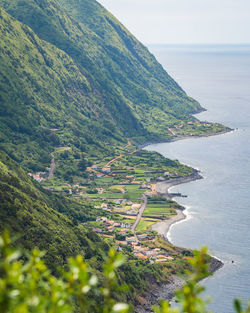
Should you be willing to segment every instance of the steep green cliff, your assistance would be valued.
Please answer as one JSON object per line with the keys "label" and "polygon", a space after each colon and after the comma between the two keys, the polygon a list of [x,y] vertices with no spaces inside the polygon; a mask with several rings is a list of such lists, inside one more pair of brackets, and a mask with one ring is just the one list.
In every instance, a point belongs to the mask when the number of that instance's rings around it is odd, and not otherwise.
{"label": "steep green cliff", "polygon": [[0,31],[1,38],[0,55],[0,98],[1,102],[0,139],[0,147],[10,154],[24,166],[32,170],[37,170],[49,165],[50,155],[55,146],[72,146],[79,159],[79,153],[102,155],[109,152],[110,146],[131,137],[141,141],[156,138],[167,138],[171,135],[167,129],[172,125],[190,119],[189,114],[200,109],[200,105],[186,94],[168,74],[143,45],[136,40],[114,17],[95,1],[35,0],[26,1],[16,0],[10,1],[0,0],[0,6],[24,24],[20,24],[1,10]]}

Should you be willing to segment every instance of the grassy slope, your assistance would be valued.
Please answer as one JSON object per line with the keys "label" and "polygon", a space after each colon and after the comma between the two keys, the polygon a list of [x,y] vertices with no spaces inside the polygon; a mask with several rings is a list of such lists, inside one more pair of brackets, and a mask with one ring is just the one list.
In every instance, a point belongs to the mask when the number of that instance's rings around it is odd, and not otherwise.
{"label": "grassy slope", "polygon": [[[0,142],[2,147],[19,161],[24,161],[23,165],[29,168],[38,167],[49,162],[49,152],[54,151],[54,146],[63,145],[73,145],[80,151],[84,151],[87,155],[92,149],[108,150],[101,141],[117,142],[121,137],[118,129],[110,122],[110,128],[113,132],[101,125],[98,121],[102,119],[108,120],[110,115],[108,111],[104,110],[99,95],[93,91],[86,78],[67,54],[51,45],[39,39],[31,29],[13,19],[1,9],[0,14],[0,27],[1,45],[0,54],[1,58],[0,67],[0,96],[1,102],[0,113]],[[51,129],[58,129],[52,132]]]}
{"label": "grassy slope", "polygon": [[[45,258],[50,267],[55,271],[57,266],[65,264],[67,257],[78,254],[83,254],[88,260],[96,256],[101,261],[106,249],[106,253],[109,247],[100,238],[95,236],[95,243],[82,227],[76,226],[72,219],[70,219],[63,214],[57,211],[61,211],[67,212],[69,216],[73,211],[66,199],[57,197],[41,189],[38,184],[34,184],[30,177],[12,160],[4,153],[0,152],[0,196],[1,200],[0,207],[0,232],[6,227],[18,238],[16,244],[24,247],[30,250],[36,247],[47,251]],[[84,214],[84,207],[81,212]]]}

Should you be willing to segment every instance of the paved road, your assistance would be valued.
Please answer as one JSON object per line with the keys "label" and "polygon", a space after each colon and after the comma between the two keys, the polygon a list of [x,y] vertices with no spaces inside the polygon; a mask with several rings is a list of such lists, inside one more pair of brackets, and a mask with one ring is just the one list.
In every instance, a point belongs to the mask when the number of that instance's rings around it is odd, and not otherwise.
{"label": "paved road", "polygon": [[147,205],[147,196],[145,195],[143,195],[143,199],[144,201],[139,210],[139,212],[135,221],[135,222],[131,228],[132,231],[135,232],[135,230],[140,221],[140,220],[145,209]]}

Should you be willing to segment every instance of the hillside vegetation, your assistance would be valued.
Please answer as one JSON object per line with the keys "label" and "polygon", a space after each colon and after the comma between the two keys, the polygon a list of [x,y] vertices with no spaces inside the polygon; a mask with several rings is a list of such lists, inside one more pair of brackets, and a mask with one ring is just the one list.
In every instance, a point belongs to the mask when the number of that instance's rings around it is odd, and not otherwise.
{"label": "hillside vegetation", "polygon": [[[167,139],[175,137],[169,127],[182,126],[185,134],[195,133],[198,128],[187,126],[187,120],[196,121],[190,114],[201,110],[200,105],[188,96],[166,72],[149,51],[128,32],[113,16],[94,0],[77,1],[73,0],[32,0],[28,1],[16,0],[9,1],[0,0],[0,23],[0,34],[1,38],[0,53],[0,147],[26,168],[32,171],[44,170],[50,164],[55,147],[70,147],[75,171],[80,158],[101,157],[114,154],[113,147],[125,142],[131,137],[136,143],[154,139]],[[220,130],[224,128],[217,125],[217,129],[200,127],[199,134]]]}
{"label": "hillside vegetation", "polygon": [[[41,188],[39,184],[32,181],[25,171],[19,167],[17,163],[4,153],[0,151],[0,233],[7,228],[16,239],[15,243],[15,247],[20,246],[29,251],[37,248],[46,252],[44,259],[45,263],[55,275],[59,275],[58,266],[65,267],[67,263],[67,259],[72,256],[81,255],[85,260],[90,268],[102,279],[101,268],[111,246],[114,246],[114,241],[107,238],[102,238],[80,223],[80,221],[96,220],[97,212],[90,204],[81,202],[81,204],[69,199],[55,195]],[[185,260],[181,260],[166,267],[162,264],[157,264],[149,265],[149,260],[141,260],[136,257],[125,248],[123,254],[126,255],[126,262],[117,273],[119,284],[127,284],[131,289],[118,296],[124,300],[136,303],[137,299],[136,294],[145,292],[149,287],[150,283],[154,282],[167,281],[171,273],[175,271],[182,271],[187,265]]]}

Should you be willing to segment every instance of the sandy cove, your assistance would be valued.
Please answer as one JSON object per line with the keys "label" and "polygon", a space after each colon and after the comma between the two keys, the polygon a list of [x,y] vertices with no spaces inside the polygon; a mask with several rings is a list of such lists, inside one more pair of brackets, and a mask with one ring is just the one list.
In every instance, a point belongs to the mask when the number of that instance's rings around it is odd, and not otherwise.
{"label": "sandy cove", "polygon": [[[188,176],[169,180],[167,181],[160,182],[156,184],[156,190],[159,196],[164,197],[168,199],[172,199],[174,196],[169,191],[170,188],[177,185],[182,184],[200,179],[202,179],[202,177],[199,172],[200,171],[195,170],[193,174]],[[177,214],[173,216],[166,220],[159,222],[156,223],[151,226],[151,229],[155,231],[167,238],[167,233],[168,233],[171,226],[173,224],[182,220],[186,218],[185,213],[184,215],[183,210],[177,209],[176,210]]]}
{"label": "sandy cove", "polygon": [[167,238],[167,235],[170,229],[171,225],[185,219],[186,217],[182,210],[177,210],[176,208],[177,215],[172,216],[172,217],[167,220],[162,221],[154,224],[151,226],[151,229],[155,231],[159,234]]}

